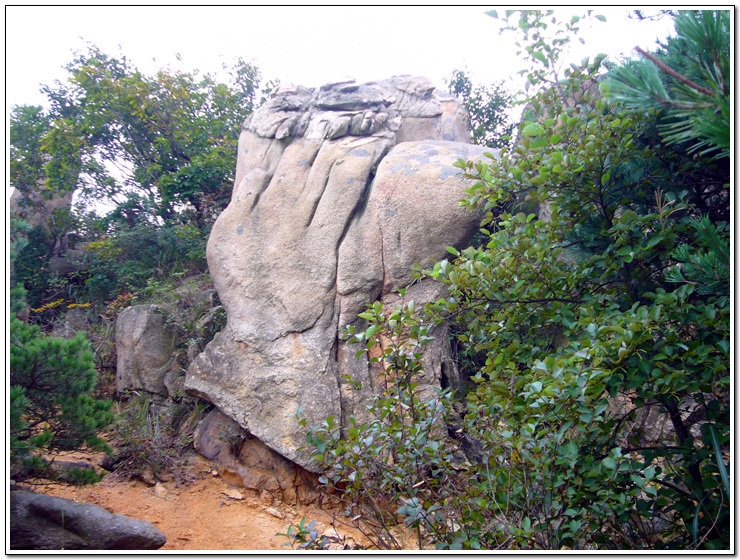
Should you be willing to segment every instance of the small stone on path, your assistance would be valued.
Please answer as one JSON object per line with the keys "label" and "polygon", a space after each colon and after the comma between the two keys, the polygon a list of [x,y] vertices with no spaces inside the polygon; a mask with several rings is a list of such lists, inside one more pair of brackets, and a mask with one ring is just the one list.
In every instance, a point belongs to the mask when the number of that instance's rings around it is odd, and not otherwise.
{"label": "small stone on path", "polygon": [[274,508],[270,507],[264,509],[264,511],[269,514],[279,519],[284,519],[285,515],[279,511]]}
{"label": "small stone on path", "polygon": [[227,490],[222,490],[221,493],[232,499],[237,500],[243,500],[244,498],[242,494],[238,490],[232,489],[225,489]]}

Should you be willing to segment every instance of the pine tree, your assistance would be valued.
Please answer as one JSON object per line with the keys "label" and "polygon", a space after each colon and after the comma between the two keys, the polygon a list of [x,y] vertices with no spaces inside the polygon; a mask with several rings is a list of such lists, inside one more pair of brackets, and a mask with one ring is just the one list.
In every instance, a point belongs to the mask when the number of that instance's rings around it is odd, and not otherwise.
{"label": "pine tree", "polygon": [[32,468],[43,464],[39,452],[74,449],[84,444],[93,449],[108,451],[108,447],[99,435],[100,431],[112,421],[111,402],[97,399],[92,395],[98,378],[93,365],[93,357],[88,340],[81,333],[70,340],[43,335],[38,326],[26,324],[10,313],[10,426],[11,462],[16,469],[15,476],[31,472]]}
{"label": "pine tree", "polygon": [[684,143],[689,145],[689,152],[699,151],[702,155],[710,153],[715,157],[728,157],[730,148],[730,12],[726,10],[711,11],[687,10],[678,12],[675,17],[676,37],[670,38],[661,51],[649,54],[637,46],[636,50],[643,58],[612,70],[603,90],[608,97],[624,104],[626,108],[637,111],[656,110],[664,113],[661,117],[666,119],[661,128],[667,143]]}

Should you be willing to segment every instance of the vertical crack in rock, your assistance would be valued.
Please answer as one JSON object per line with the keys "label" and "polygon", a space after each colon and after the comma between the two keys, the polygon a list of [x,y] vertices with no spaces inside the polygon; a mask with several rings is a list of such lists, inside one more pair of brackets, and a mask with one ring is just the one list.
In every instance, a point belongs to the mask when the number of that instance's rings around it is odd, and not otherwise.
{"label": "vertical crack in rock", "polygon": [[376,175],[378,166],[383,158],[391,150],[391,145],[389,142],[381,145],[380,150],[373,153],[369,163],[358,177],[349,177],[354,181],[361,181],[363,185],[361,192],[349,215],[348,219],[344,222],[344,226],[335,246],[334,253],[338,264],[339,260],[339,250],[350,228],[357,223],[357,219],[366,207],[372,187],[373,182]]}
{"label": "vertical crack in rock", "polygon": [[322,187],[320,193],[314,199],[313,204],[310,205],[310,209],[307,214],[307,217],[305,221],[305,227],[309,228],[313,225],[313,221],[317,210],[331,178],[333,170],[337,164],[341,164],[343,160],[338,160],[333,163],[328,175],[321,182]]}
{"label": "vertical crack in rock", "polygon": [[[278,453],[310,470],[310,450],[305,449],[305,429],[294,416],[300,409],[308,427],[321,423],[330,415],[345,421],[352,413],[362,417],[362,401],[375,389],[368,359],[354,357],[357,349],[341,340],[339,330],[354,322],[361,327],[356,315],[377,299],[397,301],[391,292],[411,283],[411,265],[444,258],[446,244],[462,248],[477,229],[481,217],[458,207],[465,185],[452,166],[459,159],[482,159],[485,148],[470,145],[465,115],[458,102],[422,78],[404,76],[363,84],[343,82],[316,89],[284,85],[246,121],[239,142],[236,178],[232,200],[213,226],[207,249],[208,267],[228,317],[228,325],[191,364],[185,380],[186,391],[209,401]],[[453,363],[444,344],[429,344],[425,361],[433,371],[425,378],[429,386],[455,382],[454,372],[436,370]],[[438,298],[444,285],[424,282],[413,285],[408,294],[421,303]],[[364,384],[362,392],[350,391],[343,380],[345,375]]]}

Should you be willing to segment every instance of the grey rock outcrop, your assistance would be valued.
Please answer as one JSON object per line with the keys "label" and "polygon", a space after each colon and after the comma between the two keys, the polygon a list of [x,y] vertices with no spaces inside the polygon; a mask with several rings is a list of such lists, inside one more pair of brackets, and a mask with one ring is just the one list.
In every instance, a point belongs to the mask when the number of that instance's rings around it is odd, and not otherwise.
{"label": "grey rock outcrop", "polygon": [[[190,365],[184,386],[189,393],[209,401],[278,453],[308,469],[309,450],[305,449],[305,432],[295,415],[300,412],[310,427],[330,416],[344,418],[359,411],[359,397],[346,391],[342,379],[346,374],[363,381],[368,392],[373,384],[369,363],[354,358],[355,351],[340,340],[340,329],[351,323],[363,326],[356,314],[378,298],[390,302],[399,297],[392,292],[411,283],[411,266],[444,258],[446,245],[463,246],[478,227],[480,216],[458,208],[465,184],[453,164],[459,159],[481,159],[484,149],[470,144],[464,111],[455,99],[440,92],[423,78],[402,77],[368,84],[338,83],[315,88],[284,87],[246,121],[239,143],[235,185],[230,204],[214,224],[207,248],[208,268],[227,314],[227,325]],[[438,342],[425,349],[426,377],[421,384],[430,387],[454,383],[456,374],[442,330]],[[440,297],[442,286],[415,284],[407,295],[421,302]]]}
{"label": "grey rock outcrop", "polygon": [[159,306],[148,304],[128,307],[118,315],[116,322],[116,348],[117,354],[116,385],[119,392],[127,390],[143,390],[164,397],[168,396],[168,385],[174,385],[172,378],[176,378],[179,373],[180,367],[173,354],[176,338],[175,330],[166,324],[165,314]]}
{"label": "grey rock outcrop", "polygon": [[194,448],[203,456],[216,464],[219,474],[224,481],[238,487],[244,487],[257,492],[267,492],[287,503],[310,503],[318,497],[318,485],[317,476],[283,457],[243,429],[233,420],[217,410],[213,410],[200,422],[193,435]]}
{"label": "grey rock outcrop", "polygon": [[76,502],[71,500],[39,494],[23,490],[11,489],[10,496],[10,550],[151,550],[158,549],[166,543],[166,536],[149,522],[129,518],[119,514],[113,514],[96,505]]}

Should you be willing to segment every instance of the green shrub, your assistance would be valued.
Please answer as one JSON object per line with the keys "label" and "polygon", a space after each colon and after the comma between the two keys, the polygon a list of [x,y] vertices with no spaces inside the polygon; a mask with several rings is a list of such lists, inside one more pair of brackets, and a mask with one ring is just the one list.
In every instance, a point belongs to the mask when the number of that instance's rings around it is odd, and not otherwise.
{"label": "green shrub", "polygon": [[320,534],[316,526],[316,521],[307,522],[303,517],[297,526],[290,525],[285,533],[277,533],[276,536],[282,536],[288,538],[288,542],[282,544],[297,550],[331,550],[333,545],[336,549],[347,550],[362,550],[366,548],[344,537],[336,536],[332,535]]}
{"label": "green shrub", "polygon": [[32,308],[38,308],[48,302],[49,290],[49,278],[50,274],[49,263],[52,242],[42,226],[37,226],[28,231],[23,246],[17,253],[14,260],[15,274],[14,281],[26,287],[26,299]]}
{"label": "green shrub", "polygon": [[96,241],[87,244],[88,253],[85,269],[80,274],[84,276],[84,300],[109,301],[115,299],[121,292],[144,289],[149,281],[167,278],[174,273],[192,271],[199,272],[206,269],[204,250],[207,235],[190,226],[160,227],[144,222],[137,225],[130,230],[119,231],[113,236]]}
{"label": "green shrub", "polygon": [[349,342],[363,344],[358,355],[367,352],[383,338],[387,343],[380,358],[369,357],[371,363],[381,362],[385,365],[386,391],[370,399],[366,407],[373,420],[359,424],[352,416],[344,437],[336,420],[331,418],[307,432],[307,443],[315,449],[311,459],[326,472],[318,480],[332,491],[339,492],[346,505],[344,513],[375,547],[381,549],[404,549],[410,546],[409,537],[419,549],[431,542],[438,548],[495,548],[504,541],[490,525],[493,519],[482,507],[487,501],[483,487],[477,483],[475,473],[460,450],[460,443],[447,437],[447,425],[456,420],[452,405],[452,394],[447,390],[420,397],[416,377],[422,372],[421,349],[432,339],[427,335],[431,324],[417,320],[414,302],[408,302],[384,318],[380,303],[376,303],[359,316],[369,322],[369,328],[361,333],[350,327],[347,336]]}
{"label": "green shrub", "polygon": [[105,475],[97,472],[94,469],[84,468],[78,469],[71,469],[58,478],[66,483],[72,485],[82,485],[93,484],[101,481]]}
{"label": "green shrub", "polygon": [[[457,164],[472,181],[462,205],[486,209],[483,243],[458,252],[418,275],[446,283],[450,296],[425,306],[423,316],[401,308],[384,319],[380,304],[360,316],[371,323],[365,331],[353,333],[354,341],[372,345],[379,333],[407,332],[411,345],[424,342],[422,325],[442,320],[457,321],[457,339],[478,364],[461,432],[479,442],[481,459],[472,461],[464,477],[456,477],[445,446],[433,457],[424,457],[422,444],[412,448],[410,437],[430,441],[427,422],[444,398],[426,408],[412,397],[412,381],[377,399],[371,409],[377,420],[349,427],[343,436],[332,418],[309,433],[308,440],[327,470],[324,482],[340,489],[379,547],[401,547],[391,529],[396,515],[439,547],[569,549],[720,549],[730,547],[729,469],[730,411],[729,230],[725,221],[728,178],[721,161],[686,157],[686,152],[660,144],[654,113],[629,113],[594,94],[602,57],[566,68],[565,79],[553,80],[559,53],[569,34],[548,43],[541,32],[551,25],[551,12],[508,13],[534,66],[528,74],[529,86],[546,87],[529,100],[518,143],[495,158]],[[399,380],[411,379],[420,366],[415,352],[400,346],[384,359]],[[524,199],[524,203],[548,211],[546,219],[500,208]],[[649,433],[656,417],[668,427],[660,433]],[[373,499],[382,499],[385,507],[367,508]],[[419,476],[419,464],[436,476]],[[688,113],[683,118],[700,118],[701,112]]]}
{"label": "green shrub", "polygon": [[10,433],[11,462],[18,470],[15,476],[24,476],[24,470],[33,470],[43,465],[39,454],[43,452],[74,449],[84,444],[93,449],[109,450],[99,434],[112,420],[110,412],[111,402],[96,399],[92,396],[97,378],[89,343],[82,334],[67,340],[43,335],[37,326],[25,324],[10,313]]}

